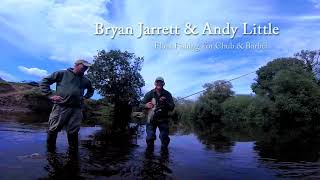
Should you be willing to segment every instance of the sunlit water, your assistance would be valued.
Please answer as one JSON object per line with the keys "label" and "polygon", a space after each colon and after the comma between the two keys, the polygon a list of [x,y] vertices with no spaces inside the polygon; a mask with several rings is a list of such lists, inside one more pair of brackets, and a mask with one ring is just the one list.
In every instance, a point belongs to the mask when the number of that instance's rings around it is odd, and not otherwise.
{"label": "sunlit water", "polygon": [[68,149],[66,135],[65,131],[60,133],[57,142],[57,149],[56,154],[52,153],[47,153],[46,146],[46,124],[23,124],[15,122],[0,122],[0,179],[67,179],[105,179],[106,177],[112,179],[282,179],[301,178],[312,179],[316,179],[320,178],[319,174],[320,166],[319,161],[304,161],[288,162],[266,157],[260,157],[259,153],[255,150],[255,141],[243,142],[239,142],[203,144],[201,142],[195,134],[183,135],[172,135],[170,146],[168,152],[160,150],[160,143],[157,139],[154,151],[146,151],[146,146],[143,132],[141,136],[134,137],[128,141],[118,139],[117,143],[106,143],[96,140],[95,134],[102,130],[100,127],[82,127],[80,133],[81,144],[79,152],[76,156],[68,154]]}

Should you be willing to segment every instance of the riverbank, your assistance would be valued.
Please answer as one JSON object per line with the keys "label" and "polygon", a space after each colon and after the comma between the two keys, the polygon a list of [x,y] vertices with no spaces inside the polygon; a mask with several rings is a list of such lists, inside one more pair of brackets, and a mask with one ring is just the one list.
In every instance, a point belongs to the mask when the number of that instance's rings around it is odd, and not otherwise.
{"label": "riverbank", "polygon": [[49,99],[42,95],[39,88],[37,84],[27,83],[5,82],[0,82],[0,114],[17,115],[30,115],[35,113],[39,115],[40,114],[44,115],[46,114],[48,115],[51,109],[52,105]]}
{"label": "riverbank", "polygon": [[[41,93],[38,82],[7,82],[2,80],[0,83],[0,112],[1,116],[14,117],[21,122],[32,122],[35,120],[38,122],[45,122],[47,121],[53,105],[51,101],[45,96]],[[110,112],[110,105],[101,100],[95,100],[89,99],[84,102],[86,106],[83,112],[84,114],[83,124],[102,124],[108,121]]]}

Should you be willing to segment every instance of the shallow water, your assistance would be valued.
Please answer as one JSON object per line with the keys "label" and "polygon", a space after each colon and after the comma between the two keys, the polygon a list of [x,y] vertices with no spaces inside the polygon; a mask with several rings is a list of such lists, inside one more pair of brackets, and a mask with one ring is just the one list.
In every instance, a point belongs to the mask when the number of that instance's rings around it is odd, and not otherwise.
{"label": "shallow water", "polygon": [[143,131],[137,136],[129,138],[119,138],[111,142],[101,141],[99,137],[100,127],[82,127],[80,133],[81,144],[78,154],[72,154],[68,153],[67,141],[65,132],[60,132],[57,142],[57,149],[55,153],[48,153],[46,150],[46,124],[33,123],[25,124],[14,122],[0,122],[0,179],[64,179],[68,178],[87,179],[105,179],[106,177],[114,179],[282,179],[303,178],[312,179],[316,179],[320,178],[319,172],[320,168],[318,157],[306,158],[302,157],[298,160],[288,161],[283,161],[257,145],[256,141],[249,141],[243,142],[230,140],[226,141],[209,141],[201,139],[196,135],[192,133],[185,135],[176,134],[171,136],[171,142],[168,151],[161,151],[159,139],[156,142],[154,151],[146,151],[146,145],[144,139],[145,135]]}

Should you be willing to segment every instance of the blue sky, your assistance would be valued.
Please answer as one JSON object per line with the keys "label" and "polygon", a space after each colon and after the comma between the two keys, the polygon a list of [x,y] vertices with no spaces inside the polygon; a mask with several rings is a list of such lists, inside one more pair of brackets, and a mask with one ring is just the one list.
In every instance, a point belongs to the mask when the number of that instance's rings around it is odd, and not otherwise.
{"label": "blue sky", "polygon": [[[152,88],[155,77],[163,76],[166,82],[166,88],[175,96],[184,96],[202,89],[202,84],[221,79],[230,79],[255,70],[275,58],[290,56],[303,49],[319,49],[320,35],[320,0],[295,0],[291,1],[265,0],[256,1],[250,0],[241,1],[221,0],[214,1],[206,0],[200,0],[196,2],[189,0],[136,1],[130,0],[117,1],[93,0],[2,0],[0,6],[0,60],[2,64],[0,68],[0,77],[9,81],[33,80],[38,81],[46,75],[58,70],[70,67],[77,58],[87,58],[90,62],[97,51],[103,49],[107,50],[114,49],[127,50],[145,58],[143,66],[142,75],[146,83],[144,92]],[[201,27],[207,22],[216,26],[223,26],[228,22],[241,28],[243,22],[265,25],[270,22],[280,28],[280,34],[275,36],[243,36],[240,32],[233,40],[226,36],[188,36],[184,35],[174,36],[150,36],[139,39],[132,37],[119,36],[112,40],[109,36],[95,36],[95,23],[102,23],[109,26],[132,26],[136,27],[139,22],[152,26],[163,26],[178,25],[183,28],[185,23],[189,22]],[[164,44],[185,43],[196,45],[222,43],[266,43],[268,48],[243,50],[231,49],[203,49],[199,51],[183,50],[167,50],[153,48],[156,41]],[[251,94],[250,84],[254,82],[255,74],[251,74],[232,83],[237,94]]]}

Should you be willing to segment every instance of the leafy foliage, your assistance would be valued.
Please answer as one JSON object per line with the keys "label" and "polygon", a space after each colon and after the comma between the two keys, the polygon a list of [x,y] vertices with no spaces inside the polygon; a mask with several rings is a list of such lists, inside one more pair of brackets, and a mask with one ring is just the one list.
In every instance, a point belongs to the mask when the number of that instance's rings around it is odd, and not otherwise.
{"label": "leafy foliage", "polygon": [[257,75],[256,82],[252,84],[252,88],[256,95],[234,95],[231,84],[219,81],[209,84],[205,84],[206,91],[193,104],[186,106],[184,104],[180,111],[186,114],[179,117],[189,123],[191,121],[195,128],[201,131],[212,131],[220,122],[229,129],[244,130],[252,131],[258,129],[268,133],[275,138],[282,137],[282,141],[286,142],[293,139],[298,139],[302,137],[315,137],[320,134],[320,88],[316,77],[314,71],[309,71],[307,62],[296,58],[279,58],[268,63],[257,71]]}
{"label": "leafy foliage", "polygon": [[139,100],[142,95],[141,89],[144,85],[144,81],[140,73],[143,61],[143,57],[137,57],[132,53],[126,52],[128,51],[122,52],[119,50],[112,50],[108,52],[101,50],[94,58],[94,62],[92,66],[88,72],[88,76],[91,80],[93,85],[104,98],[113,105],[112,112],[113,118],[112,128],[116,131],[125,129],[128,125],[130,118],[132,105],[138,104]]}
{"label": "leafy foliage", "polygon": [[106,97],[113,103],[118,101],[125,102],[137,102],[142,95],[141,89],[144,85],[144,81],[140,73],[143,61],[143,57],[135,57],[134,53],[130,53],[126,51],[122,52],[119,50],[112,50],[108,52],[101,50],[94,58],[94,63],[90,68],[88,72],[88,76],[91,80],[94,86],[102,96]]}
{"label": "leafy foliage", "polygon": [[320,50],[303,50],[300,52],[295,54],[294,56],[299,59],[303,61],[306,65],[307,71],[315,73],[319,80],[320,72]]}

